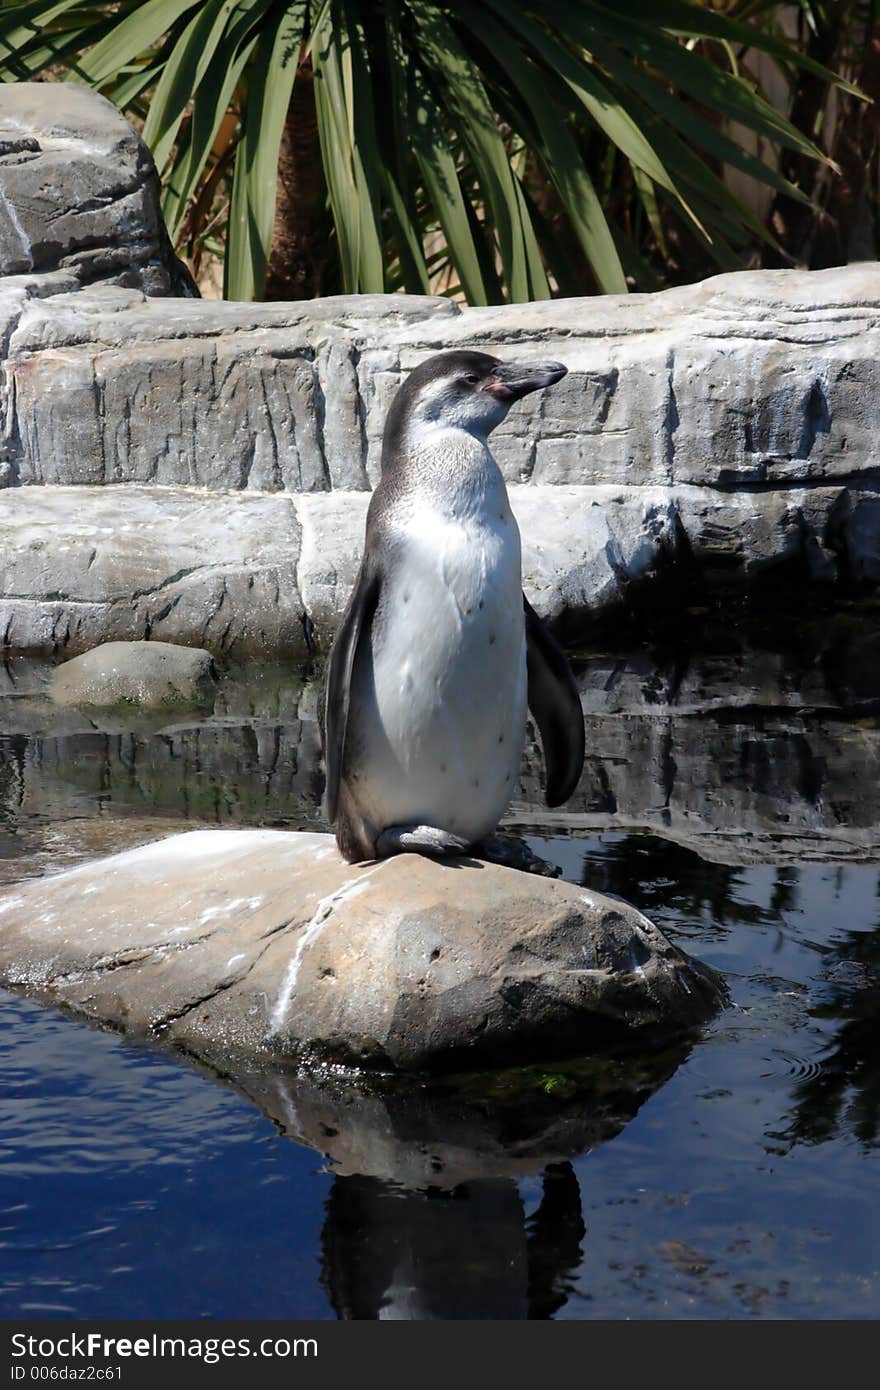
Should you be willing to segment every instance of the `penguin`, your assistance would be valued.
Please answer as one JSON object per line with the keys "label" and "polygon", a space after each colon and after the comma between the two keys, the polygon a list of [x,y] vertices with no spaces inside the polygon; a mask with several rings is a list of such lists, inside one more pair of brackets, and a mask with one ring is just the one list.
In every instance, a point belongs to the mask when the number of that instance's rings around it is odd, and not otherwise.
{"label": "penguin", "polygon": [[503,477],[486,441],[516,400],[559,381],[568,369],[555,362],[515,364],[481,352],[460,350],[433,355],[411,372],[394,397],[385,423],[380,479],[368,508],[363,561],[328,659],[319,714],[326,775],[325,809],[344,859],[355,863],[409,851],[438,855],[472,853],[491,835],[508,806],[524,749],[528,706],[540,733],[545,763],[547,805],[567,801],[580,777],[584,755],[584,723],[577,691],[566,658],[522,592],[520,537]]}

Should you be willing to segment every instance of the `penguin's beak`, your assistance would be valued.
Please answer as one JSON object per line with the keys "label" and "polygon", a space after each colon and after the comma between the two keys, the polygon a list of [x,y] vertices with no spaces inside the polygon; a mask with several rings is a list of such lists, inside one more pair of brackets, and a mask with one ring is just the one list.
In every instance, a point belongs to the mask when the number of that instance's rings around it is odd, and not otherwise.
{"label": "penguin's beak", "polygon": [[532,392],[549,386],[562,379],[567,373],[567,368],[560,363],[548,362],[523,364],[506,362],[498,364],[492,374],[482,386],[483,390],[499,399],[512,402]]}

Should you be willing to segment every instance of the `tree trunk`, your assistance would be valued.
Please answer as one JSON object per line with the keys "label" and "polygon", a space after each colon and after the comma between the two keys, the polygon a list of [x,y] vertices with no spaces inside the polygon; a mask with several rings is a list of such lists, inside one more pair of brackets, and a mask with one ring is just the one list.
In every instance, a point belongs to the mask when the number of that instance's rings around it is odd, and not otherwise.
{"label": "tree trunk", "polygon": [[[800,205],[781,195],[774,200],[769,224],[787,254],[781,255],[768,248],[763,257],[763,265],[773,267],[795,264],[814,269],[845,263],[859,251],[855,229],[865,222],[872,162],[877,160],[878,126],[876,107],[839,92],[834,129],[827,136],[827,152],[840,164],[840,174],[792,151],[782,152],[781,171],[811,196],[812,206]],[[809,38],[808,55],[837,72],[848,55],[862,41],[860,60],[854,63],[853,79],[876,102],[880,80],[880,48],[876,37],[847,32],[842,7],[832,6],[827,21]],[[828,100],[827,84],[818,76],[801,72],[790,118],[795,127],[811,135],[817,129]],[[864,240],[866,235],[863,225],[859,236]]]}
{"label": "tree trunk", "polygon": [[825,216],[818,225],[810,257],[810,268],[819,269],[849,261],[876,258],[880,233],[872,179],[880,153],[880,37],[874,36],[866,45],[863,61],[856,75],[856,82],[874,102],[870,105],[851,97],[844,98],[833,153],[842,173],[831,181]]}
{"label": "tree trunk", "polygon": [[327,192],[322,163],[311,64],[303,64],[297,73],[280,146],[276,208],[265,290],[266,299],[287,301],[310,299],[321,294],[323,272],[329,257],[329,242],[326,203]]}

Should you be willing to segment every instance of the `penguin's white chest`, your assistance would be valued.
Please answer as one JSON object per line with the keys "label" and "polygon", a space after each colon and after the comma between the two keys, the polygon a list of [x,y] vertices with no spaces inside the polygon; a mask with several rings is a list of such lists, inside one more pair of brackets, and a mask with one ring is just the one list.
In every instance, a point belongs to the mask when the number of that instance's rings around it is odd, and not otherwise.
{"label": "penguin's white chest", "polygon": [[476,513],[422,506],[411,510],[394,530],[394,560],[374,623],[370,653],[358,672],[357,780],[352,787],[361,810],[379,829],[412,822],[436,826],[475,841],[493,830],[509,801],[522,754],[526,716],[525,638],[519,533],[505,494],[501,491]]}

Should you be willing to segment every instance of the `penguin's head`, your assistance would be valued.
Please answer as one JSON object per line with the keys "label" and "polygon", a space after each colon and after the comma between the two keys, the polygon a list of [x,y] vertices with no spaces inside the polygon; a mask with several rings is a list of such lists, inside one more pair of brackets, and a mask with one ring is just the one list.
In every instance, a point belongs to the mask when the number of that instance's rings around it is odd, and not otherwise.
{"label": "penguin's head", "polygon": [[557,382],[567,373],[567,368],[556,362],[523,363],[503,361],[482,352],[462,350],[438,354],[429,358],[412,371],[396,395],[386,424],[385,444],[395,448],[404,433],[437,426],[461,429],[484,439],[505,417],[514,402],[529,393]]}

